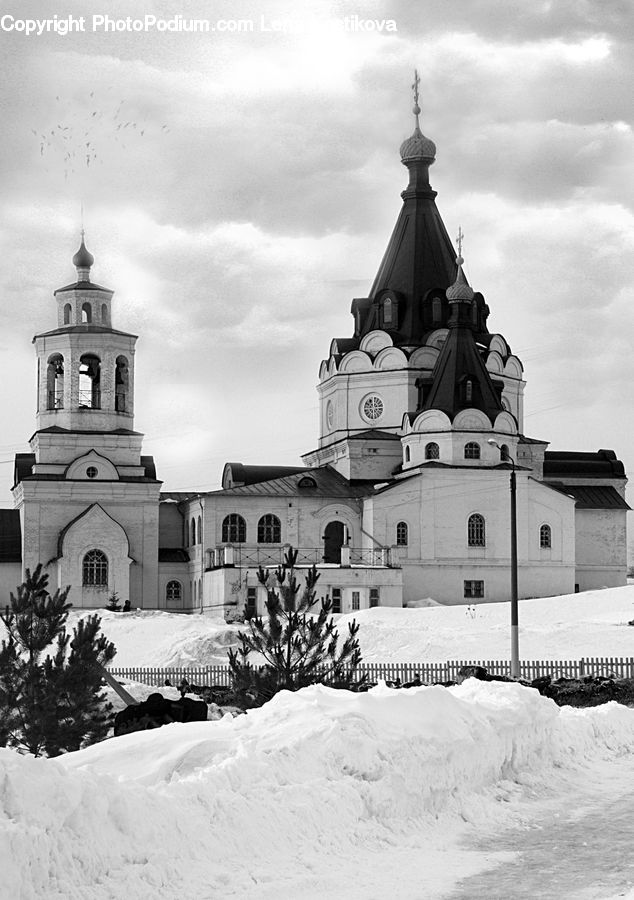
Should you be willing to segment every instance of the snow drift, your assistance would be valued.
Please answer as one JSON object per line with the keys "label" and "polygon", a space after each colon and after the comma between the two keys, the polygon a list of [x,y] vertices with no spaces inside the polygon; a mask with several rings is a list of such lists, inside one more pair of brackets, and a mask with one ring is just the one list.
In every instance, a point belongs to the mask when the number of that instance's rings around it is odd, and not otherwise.
{"label": "snow drift", "polygon": [[597,758],[634,751],[634,711],[614,704],[586,710],[561,709],[535,691],[516,684],[469,681],[455,688],[427,687],[394,692],[382,685],[363,695],[314,686],[293,694],[284,691],[262,708],[234,719],[171,726],[114,739],[56,760],[34,759],[0,750],[0,861],[5,897],[89,900],[190,897],[203,898],[296,896],[358,896],[340,882],[356,858],[404,844],[416,845],[424,871],[424,846],[455,831],[464,820],[479,825],[501,816],[502,801],[527,788],[543,792],[571,772]]}
{"label": "snow drift", "polygon": [[[508,659],[510,610],[507,602],[472,606],[433,606],[403,609],[378,607],[338,617],[339,633],[346,634],[348,621],[354,618],[360,623],[359,637],[364,662],[440,662],[453,659]],[[576,659],[581,657],[632,656],[634,630],[626,624],[634,618],[634,585],[565,596],[521,601],[519,607],[520,633],[520,653],[524,659]],[[148,666],[152,667],[226,665],[228,646],[237,646],[237,634],[241,627],[200,615],[175,614],[159,611],[136,611],[124,614],[99,610],[102,620],[102,630],[118,649],[112,667]],[[86,613],[72,611],[68,622],[71,627],[77,617]]]}

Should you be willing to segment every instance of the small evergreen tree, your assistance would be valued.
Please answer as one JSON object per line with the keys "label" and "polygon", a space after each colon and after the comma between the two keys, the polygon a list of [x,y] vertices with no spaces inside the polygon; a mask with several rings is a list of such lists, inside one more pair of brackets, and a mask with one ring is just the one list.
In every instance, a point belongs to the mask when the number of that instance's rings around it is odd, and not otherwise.
{"label": "small evergreen tree", "polygon": [[118,593],[113,591],[113,593],[109,596],[108,601],[106,608],[109,611],[117,612],[121,611],[120,599]]}
{"label": "small evergreen tree", "polygon": [[17,596],[10,594],[10,602],[1,618],[7,633],[0,646],[0,746],[9,746],[36,755],[56,756],[104,738],[109,727],[108,716],[112,709],[101,689],[101,675],[97,666],[111,662],[116,652],[114,645],[100,633],[100,617],[93,615],[80,620],[70,636],[65,629],[71,604],[66,602],[70,587],[50,595],[47,589],[48,577],[39,564],[32,574],[27,568],[25,582],[17,588]]}
{"label": "small evergreen tree", "polygon": [[[250,699],[253,705],[260,705],[282,689],[296,690],[311,684],[320,683],[338,687],[350,687],[354,684],[355,671],[362,659],[357,637],[359,626],[355,621],[349,624],[347,637],[341,646],[331,613],[332,605],[330,599],[321,599],[318,611],[313,610],[316,600],[316,586],[319,576],[314,565],[307,573],[305,586],[301,592],[294,570],[298,552],[290,548],[285,557],[284,564],[275,571],[274,579],[260,567],[257,578],[267,591],[266,617],[252,617],[247,623],[248,631],[238,633],[240,644],[237,650],[230,649],[228,653],[234,691],[244,699]],[[256,668],[249,659],[251,653],[259,654],[265,662]]]}

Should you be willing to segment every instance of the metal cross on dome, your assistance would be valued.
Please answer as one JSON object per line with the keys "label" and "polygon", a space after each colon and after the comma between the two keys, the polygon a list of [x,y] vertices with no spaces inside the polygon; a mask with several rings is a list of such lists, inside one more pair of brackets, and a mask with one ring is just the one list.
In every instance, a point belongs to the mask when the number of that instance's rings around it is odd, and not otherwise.
{"label": "metal cross on dome", "polygon": [[417,69],[415,69],[415,78],[412,87],[414,94],[415,105],[419,106],[418,105],[419,101],[419,90],[418,90],[420,82],[420,78]]}
{"label": "metal cross on dome", "polygon": [[456,240],[458,248],[458,255],[462,258],[462,249],[464,234],[460,226],[459,227],[458,234]]}

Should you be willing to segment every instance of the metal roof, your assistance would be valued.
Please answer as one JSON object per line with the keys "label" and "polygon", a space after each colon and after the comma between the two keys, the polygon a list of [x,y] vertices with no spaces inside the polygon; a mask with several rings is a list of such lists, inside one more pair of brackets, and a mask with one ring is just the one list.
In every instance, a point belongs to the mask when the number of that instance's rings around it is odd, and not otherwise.
{"label": "metal roof", "polygon": [[625,500],[614,487],[606,485],[571,485],[558,482],[550,482],[546,485],[571,496],[576,500],[576,509],[619,509],[630,510],[629,506]]}

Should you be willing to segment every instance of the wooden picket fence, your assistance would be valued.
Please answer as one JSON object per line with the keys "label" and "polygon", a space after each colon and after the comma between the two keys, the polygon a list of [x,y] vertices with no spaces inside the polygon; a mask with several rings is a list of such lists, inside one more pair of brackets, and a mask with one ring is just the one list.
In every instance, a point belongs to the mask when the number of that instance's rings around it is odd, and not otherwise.
{"label": "wooden picket fence", "polygon": [[[510,660],[450,660],[445,662],[395,663],[370,663],[360,665],[357,670],[361,676],[365,674],[369,682],[392,681],[411,682],[417,674],[424,684],[455,681],[462,666],[476,665],[485,667],[490,674],[510,676]],[[590,675],[611,676],[619,678],[634,678],[634,657],[588,657],[576,660],[521,660],[520,665],[521,677],[528,681],[543,676],[578,678]],[[160,687],[168,682],[176,687],[184,677],[189,684],[199,686],[231,686],[230,669],[224,664],[198,667],[112,667],[109,671],[114,677]]]}

